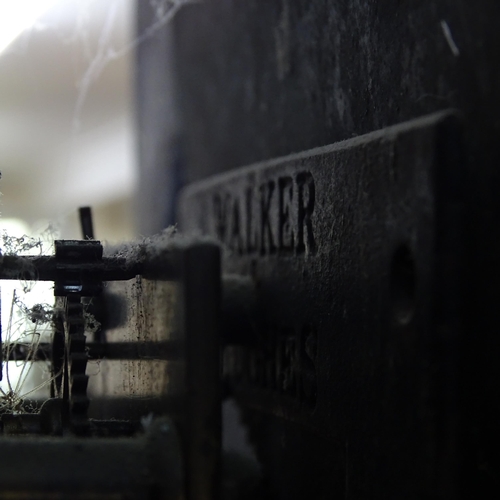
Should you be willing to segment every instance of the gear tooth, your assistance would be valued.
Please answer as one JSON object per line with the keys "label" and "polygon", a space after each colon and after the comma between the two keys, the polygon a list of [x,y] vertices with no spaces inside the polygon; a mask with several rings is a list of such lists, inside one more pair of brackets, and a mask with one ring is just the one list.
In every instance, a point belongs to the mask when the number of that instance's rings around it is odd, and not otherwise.
{"label": "gear tooth", "polygon": [[78,334],[76,335],[70,335],[68,340],[70,352],[76,352],[84,354],[85,350],[86,338],[84,334]]}
{"label": "gear tooth", "polygon": [[70,300],[71,301],[67,301],[67,307],[66,305],[67,315],[70,318],[75,318],[75,319],[79,316],[83,309],[83,307],[82,303],[78,301],[74,301]]}
{"label": "gear tooth", "polygon": [[70,353],[70,358],[72,370],[73,372],[84,373],[85,373],[88,358],[86,353],[72,353],[71,355]]}
{"label": "gear tooth", "polygon": [[75,395],[84,394],[87,389],[88,385],[88,376],[80,374],[71,374],[70,378],[71,382],[71,393]]}
{"label": "gear tooth", "polygon": [[78,336],[83,334],[84,332],[84,325],[82,324],[70,324],[68,331],[70,337],[71,336]]}

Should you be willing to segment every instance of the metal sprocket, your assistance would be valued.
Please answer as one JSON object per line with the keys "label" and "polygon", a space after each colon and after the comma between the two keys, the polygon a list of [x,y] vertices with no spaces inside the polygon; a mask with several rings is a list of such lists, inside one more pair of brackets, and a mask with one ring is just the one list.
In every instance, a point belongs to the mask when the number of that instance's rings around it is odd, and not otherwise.
{"label": "metal sprocket", "polygon": [[[54,377],[53,392],[59,391],[59,396],[66,400],[70,427],[76,434],[84,434],[88,428],[88,421],[87,412],[89,405],[89,400],[87,395],[88,377],[85,372],[88,358],[85,346],[86,341],[85,332],[85,307],[82,301],[82,297],[94,297],[102,292],[102,246],[99,241],[87,240],[78,241],[68,240],[55,241],[55,253],[57,265],[57,276],[54,293],[64,305],[62,316],[56,319],[53,347],[58,360],[53,365],[53,370],[57,368],[57,363],[62,371],[62,377],[54,371]],[[63,353],[63,360],[59,358]]]}

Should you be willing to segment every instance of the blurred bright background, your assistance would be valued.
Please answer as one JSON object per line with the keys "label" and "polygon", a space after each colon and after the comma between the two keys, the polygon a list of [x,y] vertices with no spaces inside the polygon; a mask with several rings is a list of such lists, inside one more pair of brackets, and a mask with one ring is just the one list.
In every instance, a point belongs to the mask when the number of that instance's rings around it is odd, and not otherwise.
{"label": "blurred bright background", "polygon": [[2,176],[0,183],[0,228],[18,224],[22,231],[43,230],[50,224],[59,229],[61,238],[81,238],[76,209],[88,204],[93,207],[96,238],[111,242],[134,238],[133,198],[136,185],[136,155],[134,137],[132,86],[134,52],[133,45],[135,30],[135,1],[129,0],[0,0],[0,169]]}
{"label": "blurred bright background", "polygon": [[[133,205],[137,179],[135,137],[133,113],[133,74],[135,19],[135,2],[131,0],[0,0],[0,193],[0,241],[3,253],[10,251],[2,236],[20,237],[24,235],[45,236],[43,253],[53,253],[51,238],[58,237],[68,239],[81,237],[77,209],[88,204],[93,208],[95,237],[113,243],[133,239],[135,223]],[[52,284],[40,283],[30,285],[30,293],[25,293],[25,283],[1,282],[3,337],[4,346],[9,342],[36,342],[45,327],[33,323],[16,304],[15,297],[21,297],[23,307],[53,302]],[[10,391],[26,396],[49,376],[46,366],[40,363],[27,364],[11,362],[4,364],[4,378],[0,387],[6,393]],[[48,398],[48,386],[45,382],[42,392]],[[41,252],[37,246],[31,253]]]}

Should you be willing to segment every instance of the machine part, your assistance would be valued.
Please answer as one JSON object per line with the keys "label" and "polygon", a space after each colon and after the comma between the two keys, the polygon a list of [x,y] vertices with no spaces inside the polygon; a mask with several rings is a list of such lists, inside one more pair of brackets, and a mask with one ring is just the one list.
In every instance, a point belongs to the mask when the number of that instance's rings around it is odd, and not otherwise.
{"label": "machine part", "polygon": [[[105,299],[103,294],[100,294],[99,297],[95,297],[85,302],[85,309],[87,314],[95,318],[99,318],[99,320],[96,324],[96,326],[93,330],[93,340],[96,342],[101,342],[104,340],[103,336],[103,332],[101,327],[103,322],[105,322],[104,313],[105,315]],[[85,240],[94,240],[94,227],[91,206],[79,207],[79,214],[82,237]]]}
{"label": "machine part", "polygon": [[[29,413],[7,414],[3,415],[1,422],[4,436],[22,435],[34,437],[38,435],[55,436],[63,436],[66,430],[67,424],[64,420],[67,409],[63,399],[59,398],[51,398],[43,403],[38,413]],[[123,437],[134,436],[141,432],[142,426],[140,422],[132,420],[104,420],[89,419],[86,430],[88,435],[94,437]]]}
{"label": "machine part", "polygon": [[1,421],[2,425],[2,430],[4,435],[29,435],[34,436],[38,434],[42,434],[54,436],[62,436],[66,422],[63,422],[67,410],[64,399],[58,398],[51,398],[44,402],[38,413],[28,413],[4,414]]}
{"label": "machine part", "polygon": [[[462,227],[463,200],[460,120],[451,112],[435,114],[343,142],[244,168],[190,185],[182,194],[180,210],[183,231],[214,236],[223,244],[223,272],[246,276],[253,281],[256,291],[255,320],[260,322],[250,337],[230,341],[224,350],[223,372],[228,387],[244,411],[265,475],[271,478],[271,494],[279,498],[321,498],[326,491],[359,497],[368,487],[375,498],[425,498],[437,490],[454,494],[460,471],[458,414],[462,411],[458,389],[462,351],[463,284]],[[405,485],[414,484],[410,497]]]}
{"label": "machine part", "polygon": [[65,374],[64,384],[68,389],[67,395],[69,406],[69,414],[71,427],[73,431],[79,434],[86,432],[87,423],[87,412],[89,404],[89,400],[87,395],[88,377],[86,373],[87,359],[87,355],[85,347],[86,340],[85,333],[85,322],[83,306],[81,301],[81,297],[72,295],[66,298],[65,337]]}
{"label": "machine part", "polygon": [[0,484],[3,497],[39,499],[54,498],[90,498],[179,499],[184,486],[183,467],[180,443],[173,422],[162,417],[153,421],[143,436],[133,438],[89,438],[85,439],[40,437],[33,439],[8,437],[2,438],[2,453],[0,457]]}
{"label": "machine part", "polygon": [[[364,201],[365,190],[339,181],[317,189],[332,191],[333,228],[341,229],[341,221],[353,221],[359,208],[359,237],[356,227],[348,231],[346,244],[334,234],[321,244],[342,279],[337,301],[323,299],[319,283],[329,280],[330,272],[321,275],[303,304],[289,304],[291,320],[301,310],[324,320],[318,349],[331,353],[329,361],[316,370],[321,386],[338,377],[340,387],[352,386],[350,392],[327,391],[323,393],[332,414],[343,421],[355,415],[351,425],[352,435],[345,442],[329,441],[329,436],[273,415],[273,397],[267,410],[253,412],[256,445],[263,459],[263,468],[275,490],[273,497],[291,500],[306,498],[488,498],[498,487],[500,472],[500,341],[497,312],[500,301],[500,224],[499,167],[500,61],[500,1],[380,2],[369,0],[279,0],[274,2],[228,0],[187,4],[168,25],[137,47],[136,84],[139,126],[140,231],[147,235],[177,221],[171,206],[179,188],[227,172],[235,173],[250,165],[350,139],[451,107],[462,113],[466,144],[456,176],[465,178],[462,208],[465,238],[459,237],[453,245],[467,262],[461,267],[466,298],[458,316],[467,342],[455,379],[451,340],[422,356],[439,372],[446,371],[460,394],[456,416],[458,430],[455,451],[439,459],[445,471],[451,456],[460,462],[456,483],[432,487],[419,497],[413,478],[394,473],[389,489],[380,484],[390,473],[386,463],[392,453],[406,457],[405,450],[374,437],[372,420],[381,421],[380,415],[367,411],[384,405],[392,420],[404,414],[408,428],[421,426],[419,413],[411,411],[416,393],[423,398],[429,383],[419,380],[423,366],[407,367],[401,377],[380,375],[389,362],[404,363],[416,342],[421,349],[427,334],[412,343],[406,334],[398,338],[391,328],[381,333],[379,317],[370,317],[370,311],[401,311],[394,317],[409,318],[412,304],[412,275],[421,298],[431,291],[421,278],[432,276],[433,263],[418,256],[419,268],[413,272],[408,248],[393,249],[392,264],[373,266],[379,254],[365,256],[367,276],[359,258],[362,249],[373,249],[375,233],[367,228],[372,216]],[[288,280],[285,257],[279,256],[283,286],[276,272],[276,295],[268,300],[269,306],[302,285],[302,278]],[[399,224],[389,217],[397,192],[389,193],[386,181],[365,191],[377,206],[388,205],[387,226]],[[139,37],[147,33],[157,18],[156,3],[138,2]],[[278,256],[255,256],[255,276],[278,260]],[[364,177],[373,161],[357,157],[348,167]],[[258,328],[258,337],[277,337],[275,327],[272,334]],[[441,291],[444,296],[457,294],[452,284]],[[432,451],[437,437],[420,443]],[[392,306],[398,290],[407,298]],[[403,207],[406,190],[402,188],[398,204]],[[254,356],[271,357],[265,347]],[[267,278],[259,284],[271,295]],[[338,483],[325,480],[335,470]],[[292,258],[289,273],[294,276],[296,268]],[[453,169],[447,184],[455,186]],[[346,319],[340,314],[346,301]],[[383,239],[379,248],[390,246]],[[412,379],[413,390],[405,391]],[[437,380],[431,373],[426,380]]]}
{"label": "machine part", "polygon": [[260,324],[260,318],[256,310],[257,304],[257,285],[251,276],[247,276],[234,274],[225,274],[223,278],[222,321],[222,337],[225,344],[237,345],[238,344],[251,344],[255,339],[255,332],[259,330]]}
{"label": "machine part", "polygon": [[[40,352],[34,353],[33,360],[51,358],[51,363],[52,379],[50,391],[51,398],[53,398],[62,393],[63,382],[65,367],[65,355],[66,351],[65,346],[64,316],[62,306],[63,300],[56,298],[56,304],[53,322],[53,336],[51,345],[39,345]],[[15,359],[23,359],[22,356],[26,354],[15,347],[11,351]]]}
{"label": "machine part", "polygon": [[[57,260],[55,256],[28,256],[6,255],[1,258],[0,275],[0,280],[24,280],[47,281],[55,281],[59,272]],[[128,260],[124,258],[114,257],[106,257],[86,262],[82,262],[76,265],[74,269],[82,276],[88,273],[95,275],[99,273],[103,281],[129,280],[141,273],[141,267],[143,262],[136,260]],[[66,269],[70,273],[73,267],[67,264]],[[89,243],[85,241],[81,243]]]}
{"label": "machine part", "polygon": [[55,240],[55,273],[56,275],[54,293],[56,297],[60,296],[91,297],[99,295],[102,290],[102,264],[103,248],[99,241],[81,240]]}
{"label": "machine part", "polygon": [[[12,358],[33,362],[39,359],[52,359],[53,374],[57,376],[62,367],[63,379],[56,377],[52,389],[53,398],[45,403],[38,414],[7,414],[3,421],[3,433],[8,436],[23,435],[24,440],[16,459],[24,452],[39,457],[41,447],[47,447],[47,461],[60,464],[53,456],[59,451],[69,463],[81,463],[73,456],[72,441],[75,434],[81,439],[83,450],[87,445],[97,453],[97,436],[108,461],[116,453],[131,453],[143,446],[137,434],[141,426],[148,427],[155,415],[170,415],[179,430],[186,476],[182,486],[188,500],[215,500],[220,496],[221,388],[220,373],[221,291],[220,248],[214,241],[160,237],[139,244],[132,252],[127,246],[127,256],[101,259],[102,249],[97,241],[62,241],[56,243],[56,256],[42,259],[14,257],[0,262],[0,276],[13,278],[29,265],[33,274],[55,282],[56,310],[54,317],[55,335],[52,344],[42,343],[28,361],[26,349],[20,345],[13,345],[9,352]],[[101,291],[103,275],[109,277],[107,270],[122,283],[108,283],[108,287],[127,291],[115,305],[126,308],[126,321],[109,321],[116,328],[108,330],[105,342],[85,342],[84,296]],[[92,377],[96,383],[91,401],[98,418],[88,418],[87,374],[85,370],[89,357],[105,363],[118,361],[118,369],[114,371],[108,366]],[[17,484],[15,492],[47,488],[38,475],[32,483],[21,485],[15,478],[1,485],[0,491],[9,493],[12,485]],[[88,466],[85,474],[97,475],[83,486],[101,495],[98,473]],[[129,496],[159,498],[149,487],[140,493],[132,489]],[[120,436],[133,436],[123,450],[114,444]],[[76,472],[69,474],[68,484],[72,481],[79,488],[81,479]],[[117,461],[127,475],[126,459],[120,456]],[[142,272],[131,280],[129,274],[133,268]],[[54,491],[65,494],[63,485],[54,487]],[[122,389],[121,398],[113,392],[113,387]],[[48,441],[42,435],[53,436],[54,441]],[[147,448],[154,449],[155,445],[148,440]],[[159,459],[158,470],[164,466]]]}
{"label": "machine part", "polygon": [[94,232],[93,225],[92,212],[91,207],[85,206],[87,207],[80,207],[79,209],[80,227],[81,225],[82,236],[83,240],[94,240]]}
{"label": "machine part", "polygon": [[185,466],[188,477],[186,494],[188,498],[199,500],[216,500],[220,498],[221,451],[221,386],[220,373],[221,281],[220,250],[218,246],[212,243],[193,245],[178,253],[177,265],[182,277],[180,284],[180,300],[177,312],[177,324],[180,331],[185,332],[185,349],[186,405],[184,421],[180,423],[183,434],[183,448],[186,459]]}
{"label": "machine part", "polygon": [[[63,398],[67,398],[70,423],[72,430],[80,435],[87,432],[88,423],[87,418],[87,413],[89,402],[87,395],[88,377],[86,373],[87,361],[84,306],[82,302],[82,297],[96,297],[102,292],[102,270],[99,264],[102,259],[103,248],[100,242],[88,240],[82,241],[59,240],[55,242],[56,278],[54,285],[54,296],[59,297],[65,297],[64,334],[64,350],[65,354],[63,371],[64,375]],[[55,350],[53,357],[58,360],[61,342],[58,321],[56,316],[53,345]],[[53,369],[60,370],[59,362],[52,365],[54,382],[57,385],[59,374]],[[87,270],[83,273],[79,266],[87,266]]]}
{"label": "machine part", "polygon": [[[121,360],[156,359],[169,359],[174,360],[179,358],[182,354],[182,347],[180,342],[172,341],[159,341],[157,342],[142,342],[138,343],[128,342],[114,342],[110,343],[102,342],[86,342],[85,347],[88,360],[98,360],[102,359]],[[33,361],[44,360],[51,360],[54,364],[58,357],[55,353],[61,350],[53,346],[55,344],[43,343],[39,343],[37,351],[29,354],[25,344],[15,344],[10,344],[9,356],[9,360],[16,361],[27,360],[28,353]],[[54,374],[59,372],[58,367],[53,367]]]}

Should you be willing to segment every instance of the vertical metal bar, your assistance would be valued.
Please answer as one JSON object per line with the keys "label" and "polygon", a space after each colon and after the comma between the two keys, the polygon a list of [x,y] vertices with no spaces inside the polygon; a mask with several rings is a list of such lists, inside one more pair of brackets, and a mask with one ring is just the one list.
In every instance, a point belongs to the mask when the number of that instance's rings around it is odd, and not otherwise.
{"label": "vertical metal bar", "polygon": [[90,239],[94,239],[93,221],[92,216],[92,211],[90,206],[86,206],[84,207],[80,207],[79,210],[80,223],[82,232],[82,238],[86,240]]}
{"label": "vertical metal bar", "polygon": [[220,318],[221,294],[220,250],[217,245],[209,243],[200,243],[180,250],[181,272],[181,319],[181,323],[185,337],[186,383],[186,406],[184,435],[187,481],[186,488],[188,500],[217,500],[220,495],[221,413],[220,354]]}

